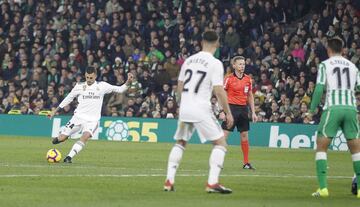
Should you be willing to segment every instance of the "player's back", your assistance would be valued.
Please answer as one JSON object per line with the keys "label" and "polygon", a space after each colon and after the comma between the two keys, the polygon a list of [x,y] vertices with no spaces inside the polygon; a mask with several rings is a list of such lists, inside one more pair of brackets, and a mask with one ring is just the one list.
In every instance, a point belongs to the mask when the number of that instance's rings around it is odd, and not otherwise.
{"label": "player's back", "polygon": [[326,84],[326,99],[324,109],[331,107],[337,106],[356,107],[355,90],[356,87],[359,82],[359,73],[357,68],[352,62],[341,56],[333,56],[326,60],[321,63],[319,67],[319,71],[318,83]]}
{"label": "player's back", "polygon": [[211,54],[203,51],[198,53],[187,58],[182,66],[179,77],[179,80],[184,82],[183,91],[181,95],[180,111],[179,118],[182,121],[193,122],[197,122],[205,119],[210,117],[212,113],[210,100],[211,98],[213,87],[215,85],[223,86],[223,77],[224,71],[222,63]]}

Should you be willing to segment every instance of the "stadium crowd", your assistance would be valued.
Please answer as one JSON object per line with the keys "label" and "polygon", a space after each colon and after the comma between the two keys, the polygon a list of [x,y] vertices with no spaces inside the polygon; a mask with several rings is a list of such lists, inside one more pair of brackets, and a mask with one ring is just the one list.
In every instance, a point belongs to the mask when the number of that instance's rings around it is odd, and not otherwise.
{"label": "stadium crowd", "polygon": [[[223,61],[227,74],[231,73],[230,59],[238,54],[246,57],[246,73],[253,77],[253,92],[255,96],[255,109],[261,122],[303,123],[318,122],[321,110],[311,118],[307,113],[316,81],[318,64],[327,58],[325,46],[328,38],[338,36],[343,39],[346,48],[342,54],[360,67],[360,2],[351,0],[337,1],[326,0],[314,1],[286,0],[239,0],[235,1],[177,0],[55,0],[2,0],[0,19],[0,113],[40,114],[57,106],[77,82],[82,81],[86,67],[95,67],[98,72],[98,80],[117,85],[123,84],[129,71],[135,75],[135,80],[126,94],[112,94],[106,97],[103,108],[103,114],[109,116],[176,118],[178,114],[178,98],[175,93],[177,76],[186,57],[201,50],[201,33],[207,30],[215,30],[221,38],[221,46],[214,56]],[[60,114],[72,114],[76,102],[63,109]],[[211,99],[216,116],[220,111],[215,97]],[[303,18],[310,13],[311,18]]]}

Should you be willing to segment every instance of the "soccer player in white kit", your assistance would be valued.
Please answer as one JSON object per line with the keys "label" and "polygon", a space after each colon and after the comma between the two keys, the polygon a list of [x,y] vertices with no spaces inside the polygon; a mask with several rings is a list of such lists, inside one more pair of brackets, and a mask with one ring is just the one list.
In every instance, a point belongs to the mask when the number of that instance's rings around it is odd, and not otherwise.
{"label": "soccer player in white kit", "polygon": [[87,69],[85,74],[86,82],[77,83],[71,91],[55,110],[53,110],[49,116],[50,120],[57,112],[57,111],[63,108],[72,102],[74,98],[77,98],[78,104],[73,116],[60,133],[59,137],[53,139],[52,144],[58,144],[67,140],[69,136],[82,130],[82,135],[79,141],[75,143],[69,153],[63,161],[67,163],[72,163],[72,158],[82,150],[86,143],[93,135],[98,126],[98,123],[101,117],[101,112],[104,95],[114,92],[118,93],[122,93],[127,90],[133,79],[133,75],[129,72],[127,82],[121,86],[115,86],[102,81],[96,81],[97,74],[95,69],[91,67]]}
{"label": "soccer player in white kit", "polygon": [[212,111],[210,100],[213,92],[215,93],[226,114],[226,118],[229,128],[233,123],[233,118],[227,102],[227,96],[223,86],[224,69],[221,62],[213,56],[219,45],[219,36],[213,31],[208,31],[203,34],[202,47],[202,51],[186,59],[181,69],[178,80],[178,92],[181,99],[180,104],[180,108],[177,131],[174,136],[176,143],[169,154],[167,172],[167,176],[164,187],[164,191],[174,191],[174,187],[175,175],[177,170],[187,143],[196,129],[199,136],[202,142],[211,141],[214,146],[211,153],[209,161],[210,169],[206,191],[210,193],[230,193],[233,191],[219,184],[219,176],[222,169],[226,151],[227,144],[222,129]]}

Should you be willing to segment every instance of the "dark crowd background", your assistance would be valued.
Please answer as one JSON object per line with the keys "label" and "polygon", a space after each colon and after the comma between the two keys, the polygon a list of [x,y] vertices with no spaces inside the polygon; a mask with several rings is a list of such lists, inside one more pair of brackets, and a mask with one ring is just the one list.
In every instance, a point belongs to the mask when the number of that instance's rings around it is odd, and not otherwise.
{"label": "dark crowd background", "polygon": [[[105,97],[103,108],[103,115],[111,116],[173,118],[178,116],[178,98],[175,93],[177,86],[176,80],[182,64],[187,57],[201,50],[201,34],[208,30],[215,30],[220,37],[221,46],[215,54],[224,64],[227,74],[231,74],[230,59],[237,54],[246,57],[246,73],[252,76],[255,96],[255,110],[262,122],[318,123],[321,112],[320,108],[313,117],[309,117],[308,110],[316,82],[318,64],[327,58],[326,49],[327,39],[338,36],[343,39],[345,48],[342,54],[360,68],[360,1],[352,0],[337,1],[323,0],[314,1],[306,0],[240,0],[236,1],[174,0],[59,0],[2,0],[0,4],[0,58],[1,62],[0,75],[0,113],[19,114],[44,114],[58,105],[77,82],[82,81],[87,67],[95,67],[98,72],[98,80],[117,85],[123,84],[127,77],[127,73],[133,73],[137,77],[126,94],[112,94]],[[75,100],[72,104],[62,110],[60,114],[72,114],[76,106]],[[220,110],[216,98],[212,98],[214,112],[217,116]]]}

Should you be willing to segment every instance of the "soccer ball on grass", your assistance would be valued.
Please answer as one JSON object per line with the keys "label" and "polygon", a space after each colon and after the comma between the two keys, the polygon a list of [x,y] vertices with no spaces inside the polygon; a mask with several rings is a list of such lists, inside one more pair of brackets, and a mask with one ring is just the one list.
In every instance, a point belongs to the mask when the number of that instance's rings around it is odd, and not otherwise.
{"label": "soccer ball on grass", "polygon": [[62,156],[61,155],[60,151],[56,149],[52,149],[48,150],[48,151],[46,155],[46,158],[49,163],[55,163],[60,161]]}

